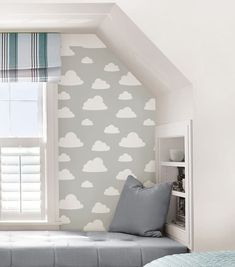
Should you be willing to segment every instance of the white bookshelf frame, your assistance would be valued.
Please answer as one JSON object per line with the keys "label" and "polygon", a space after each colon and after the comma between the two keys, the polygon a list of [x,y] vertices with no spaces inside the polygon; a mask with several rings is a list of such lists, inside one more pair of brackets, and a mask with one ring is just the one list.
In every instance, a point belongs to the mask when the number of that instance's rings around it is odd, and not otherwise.
{"label": "white bookshelf frame", "polygon": [[[165,182],[169,180],[166,173],[174,170],[175,174],[177,171],[177,167],[185,167],[185,192],[172,191],[172,199],[174,198],[181,197],[185,199],[185,227],[180,226],[168,221],[166,224],[166,232],[169,237],[178,241],[186,246],[192,251],[193,238],[192,227],[192,163],[192,120],[187,121],[174,123],[156,126],[156,163],[157,183]],[[169,154],[169,147],[163,144],[165,140],[170,140],[171,144],[172,142],[179,145],[184,148],[185,158],[184,162],[173,162],[168,159],[166,155]]]}

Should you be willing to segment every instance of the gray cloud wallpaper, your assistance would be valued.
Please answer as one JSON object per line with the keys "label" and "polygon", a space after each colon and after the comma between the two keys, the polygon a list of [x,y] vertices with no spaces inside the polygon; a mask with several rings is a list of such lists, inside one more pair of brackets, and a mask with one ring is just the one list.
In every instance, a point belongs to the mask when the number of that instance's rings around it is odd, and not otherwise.
{"label": "gray cloud wallpaper", "polygon": [[70,34],[63,34],[62,39],[62,74],[58,94],[59,108],[58,112],[59,128],[59,169],[60,219],[63,224],[61,229],[100,230],[108,229],[116,207],[121,190],[128,175],[132,174],[149,187],[155,180],[154,130],[155,120],[155,100],[149,91],[145,89],[137,79],[115,56],[96,35]]}

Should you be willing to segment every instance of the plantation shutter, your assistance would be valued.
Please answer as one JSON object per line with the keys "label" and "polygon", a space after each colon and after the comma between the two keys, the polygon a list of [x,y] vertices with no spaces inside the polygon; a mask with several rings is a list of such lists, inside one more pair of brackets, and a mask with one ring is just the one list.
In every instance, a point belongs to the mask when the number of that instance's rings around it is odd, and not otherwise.
{"label": "plantation shutter", "polygon": [[40,219],[42,216],[42,196],[43,176],[41,172],[41,159],[42,155],[40,146],[16,146],[6,147],[2,146],[0,149],[0,167],[1,181],[1,215],[3,219],[6,218],[16,217],[25,218],[30,215],[30,218],[36,218]]}
{"label": "plantation shutter", "polygon": [[0,33],[0,82],[15,82],[19,81],[36,82],[55,82],[59,80],[60,74],[60,68],[61,64],[60,59],[60,35],[57,33]]}

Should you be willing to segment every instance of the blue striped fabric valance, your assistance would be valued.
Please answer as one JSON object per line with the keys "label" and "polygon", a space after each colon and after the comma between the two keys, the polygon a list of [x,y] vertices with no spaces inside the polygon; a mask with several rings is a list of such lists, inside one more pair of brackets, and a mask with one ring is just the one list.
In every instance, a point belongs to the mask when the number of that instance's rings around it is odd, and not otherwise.
{"label": "blue striped fabric valance", "polygon": [[60,59],[60,35],[57,33],[0,33],[0,82],[6,82],[29,81],[36,82],[59,81],[60,69],[61,64]]}

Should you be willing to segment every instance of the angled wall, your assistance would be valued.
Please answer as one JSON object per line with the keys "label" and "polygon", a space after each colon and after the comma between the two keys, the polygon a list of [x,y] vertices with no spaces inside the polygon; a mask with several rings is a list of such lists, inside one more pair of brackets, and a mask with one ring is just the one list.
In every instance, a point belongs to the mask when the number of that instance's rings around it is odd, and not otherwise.
{"label": "angled wall", "polygon": [[[157,124],[169,123],[170,122],[192,119],[193,115],[193,96],[192,83],[186,77],[163,52],[158,45],[151,40],[146,33],[136,22],[133,18],[131,10],[135,16],[135,12],[143,17],[141,11],[146,9],[146,3],[140,3],[140,1],[136,1],[134,6],[130,1],[122,3],[120,0],[120,8],[117,4],[113,7],[110,13],[99,26],[97,30],[99,37],[107,43],[110,49],[122,59],[129,68],[145,85],[149,89],[157,96]],[[142,8],[136,8],[139,4]],[[144,24],[146,20],[141,20]]]}
{"label": "angled wall", "polygon": [[[187,0],[174,1],[168,0],[151,0],[147,1],[137,0],[134,5],[131,1],[119,0],[119,6],[125,13],[166,56],[192,83],[193,87],[192,102],[192,108],[184,110],[185,116],[189,116],[193,109],[193,146],[194,210],[194,244],[195,250],[204,250],[235,249],[235,208],[230,204],[235,202],[235,196],[234,192],[235,182],[234,176],[235,170],[234,159],[235,141],[234,143],[235,129],[234,119],[235,109],[234,101],[235,97],[235,82],[234,69],[235,55],[234,51],[235,43],[234,34],[235,30],[234,21],[234,1],[230,0],[225,2],[218,0],[199,1]],[[173,113],[172,102],[184,104],[183,98],[174,94],[158,99],[161,103],[165,102],[165,113],[163,108],[160,119],[165,122],[164,114],[170,112],[166,120],[175,120],[179,117]]]}

